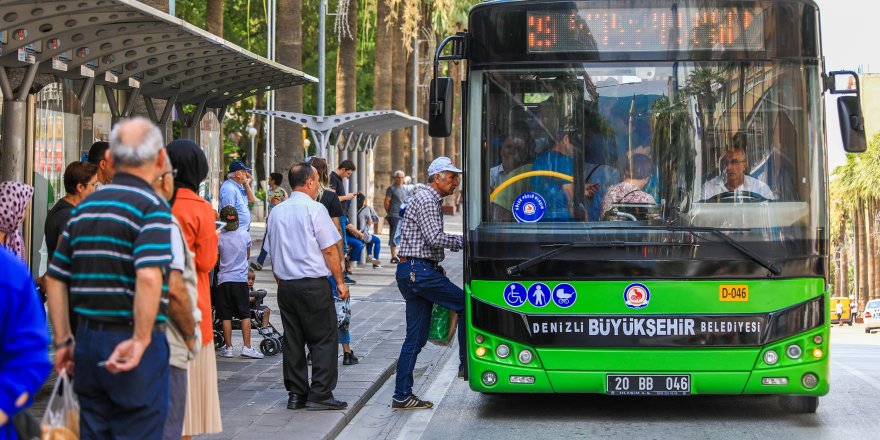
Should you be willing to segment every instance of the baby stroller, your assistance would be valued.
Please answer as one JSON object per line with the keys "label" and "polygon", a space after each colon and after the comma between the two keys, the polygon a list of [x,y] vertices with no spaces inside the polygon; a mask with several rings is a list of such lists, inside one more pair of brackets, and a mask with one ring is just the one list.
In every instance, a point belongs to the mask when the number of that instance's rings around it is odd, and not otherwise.
{"label": "baby stroller", "polygon": [[[270,323],[264,327],[262,325],[263,313],[263,301],[268,292],[263,289],[259,289],[249,292],[252,298],[250,303],[251,307],[250,312],[251,328],[263,330],[257,332],[263,339],[259,345],[260,352],[267,356],[275,355],[281,351],[283,342],[283,335]],[[223,334],[222,321],[216,317],[216,311],[213,322],[213,335],[216,348],[220,348],[225,345],[225,339]],[[241,330],[241,321],[235,317],[232,321],[232,326],[233,330]]]}

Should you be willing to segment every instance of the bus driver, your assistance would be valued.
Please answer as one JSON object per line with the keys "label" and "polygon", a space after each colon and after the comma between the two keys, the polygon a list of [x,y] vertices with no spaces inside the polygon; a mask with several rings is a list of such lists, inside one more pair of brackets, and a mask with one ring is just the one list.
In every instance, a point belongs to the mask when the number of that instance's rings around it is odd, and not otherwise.
{"label": "bus driver", "polygon": [[748,168],[747,157],[743,147],[744,143],[743,137],[736,135],[732,146],[726,151],[722,161],[723,169],[721,175],[707,181],[702,187],[702,199],[706,200],[720,194],[731,192],[749,192],[757,194],[767,200],[775,200],[775,196],[766,183],[750,176],[745,173]]}

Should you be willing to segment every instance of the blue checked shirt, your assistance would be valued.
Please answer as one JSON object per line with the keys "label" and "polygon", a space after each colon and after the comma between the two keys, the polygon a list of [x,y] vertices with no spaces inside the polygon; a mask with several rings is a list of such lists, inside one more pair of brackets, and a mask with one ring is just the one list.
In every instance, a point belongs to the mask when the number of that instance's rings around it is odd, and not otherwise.
{"label": "blue checked shirt", "polygon": [[413,195],[404,214],[399,251],[398,252],[402,257],[428,259],[437,262],[443,261],[445,257],[444,249],[449,249],[454,252],[463,249],[463,237],[458,235],[444,233],[442,212],[440,207],[442,199],[432,186]]}

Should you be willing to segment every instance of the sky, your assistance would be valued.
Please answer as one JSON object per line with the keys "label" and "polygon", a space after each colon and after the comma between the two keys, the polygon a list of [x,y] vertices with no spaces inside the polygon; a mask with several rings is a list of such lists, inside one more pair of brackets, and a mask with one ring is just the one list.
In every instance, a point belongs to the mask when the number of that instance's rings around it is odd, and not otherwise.
{"label": "sky", "polygon": [[[861,65],[861,72],[880,73],[880,50],[877,46],[877,41],[880,37],[876,32],[880,15],[880,2],[873,0],[814,0],[819,5],[824,56],[826,60],[826,70],[858,70]],[[829,154],[829,171],[833,172],[836,167],[845,163],[846,157],[842,146],[839,128],[837,121],[836,98],[826,94],[826,106],[827,134]]]}

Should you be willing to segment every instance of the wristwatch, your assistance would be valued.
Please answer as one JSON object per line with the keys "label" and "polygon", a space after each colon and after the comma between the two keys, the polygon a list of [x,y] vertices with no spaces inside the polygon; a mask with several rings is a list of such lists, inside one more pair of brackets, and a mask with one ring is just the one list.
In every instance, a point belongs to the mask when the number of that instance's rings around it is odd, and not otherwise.
{"label": "wristwatch", "polygon": [[195,332],[185,337],[184,336],[184,340],[188,341],[197,339],[197,335]]}
{"label": "wristwatch", "polygon": [[59,343],[55,343],[54,346],[55,350],[57,350],[73,345],[75,341],[74,337],[71,335],[66,338],[66,339]]}

